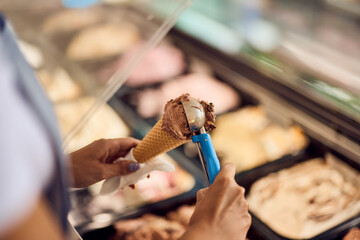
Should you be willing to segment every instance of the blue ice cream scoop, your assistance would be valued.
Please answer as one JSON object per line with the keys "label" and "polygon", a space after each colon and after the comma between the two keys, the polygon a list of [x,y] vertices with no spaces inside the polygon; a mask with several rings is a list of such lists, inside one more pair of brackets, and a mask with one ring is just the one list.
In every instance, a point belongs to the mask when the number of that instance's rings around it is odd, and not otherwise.
{"label": "blue ice cream scoop", "polygon": [[206,115],[203,107],[201,103],[197,100],[191,97],[188,101],[186,100],[182,102],[185,114],[191,131],[193,135],[191,140],[196,144],[198,151],[199,157],[208,180],[209,184],[212,184],[215,178],[220,170],[220,164],[216,154],[209,134],[207,134],[204,127],[206,119]]}

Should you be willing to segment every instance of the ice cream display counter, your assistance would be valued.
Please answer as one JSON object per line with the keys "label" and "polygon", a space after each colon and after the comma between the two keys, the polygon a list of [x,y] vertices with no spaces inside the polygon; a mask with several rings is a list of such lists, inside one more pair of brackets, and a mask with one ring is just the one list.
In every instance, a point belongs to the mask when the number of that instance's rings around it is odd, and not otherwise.
{"label": "ice cream display counter", "polygon": [[[217,127],[212,133],[213,142],[221,163],[232,161],[237,165],[237,172],[236,178],[238,183],[246,187],[250,204],[250,209],[253,214],[254,223],[251,230],[251,234],[257,233],[255,239],[339,239],[351,228],[359,225],[359,151],[359,145],[343,136],[342,140],[351,145],[355,149],[349,151],[346,147],[338,144],[339,135],[334,139],[324,123],[298,110],[296,106],[288,103],[261,86],[256,84],[218,61],[221,55],[211,55],[211,51],[201,50],[202,43],[197,45],[195,41],[184,38],[181,32],[173,31],[170,35],[177,46],[191,59],[197,58],[197,64],[202,61],[202,66],[207,66],[200,74],[205,73],[234,90],[234,94],[227,93],[223,98],[229,98],[228,103],[232,103],[235,95],[238,101],[235,106],[224,112],[218,112],[216,122]],[[131,112],[150,126],[156,123],[158,116],[142,117],[140,107],[142,94],[161,92],[147,101],[162,102],[161,98],[154,97],[163,94],[160,89],[184,78],[179,77],[164,83],[121,91],[111,100],[116,105],[125,104],[118,111]],[[282,176],[289,174],[289,179],[279,180],[289,185],[289,189],[295,189],[283,195],[293,194],[294,200],[282,200],[276,195],[286,190],[286,186],[277,186],[275,180],[265,183],[272,173]],[[199,163],[195,156],[196,151],[190,144],[180,148],[186,156],[194,162]],[[258,184],[265,188],[267,196],[258,197],[264,200],[260,203],[253,202],[256,195],[263,191],[257,188]],[[267,214],[265,209],[258,210],[256,205],[266,208],[266,202],[270,202],[269,209],[275,211]],[[297,218],[297,211],[305,211],[306,207],[310,210],[307,214]],[[274,214],[279,216],[279,231],[275,225]],[[292,234],[281,232],[296,226],[299,228],[296,236],[295,229],[289,230]],[[296,194],[307,194],[308,199],[297,199]],[[207,93],[209,98],[215,97],[210,90],[202,93],[204,98]],[[181,87],[186,88],[185,84],[177,85],[175,92]],[[334,157],[338,159],[335,165],[331,162]],[[347,203],[340,207],[338,200]],[[289,214],[287,219],[283,216],[279,213]],[[345,172],[334,170],[343,167]],[[337,178],[339,182],[333,182],[333,178]],[[304,207],[299,208],[301,200]],[[284,201],[290,206],[283,206]],[[343,188],[348,188],[349,192],[344,191]],[[320,170],[325,172],[319,176]],[[312,176],[320,177],[313,180]],[[272,201],[271,195],[277,200]],[[334,204],[339,208],[333,209]],[[336,193],[340,195],[328,196]],[[303,182],[304,186],[298,183]],[[296,189],[301,192],[296,193]]]}
{"label": "ice cream display counter", "polygon": [[[355,76],[352,89],[339,82],[337,76],[315,70],[322,67],[313,63],[296,62],[294,57],[287,65],[280,61],[299,52],[291,46],[300,40],[298,31],[295,40],[290,42],[292,34],[287,35],[288,45],[283,45],[273,55],[251,35],[247,35],[251,44],[222,49],[211,40],[205,41],[186,27],[187,18],[180,18],[176,27],[163,38],[165,31],[155,40],[151,37],[167,22],[159,16],[151,14],[130,1],[110,1],[85,9],[65,9],[52,4],[26,9],[5,0],[0,6],[0,10],[9,18],[18,34],[21,49],[38,76],[40,82],[53,104],[66,143],[66,153],[74,151],[99,138],[114,138],[131,136],[142,139],[159,120],[163,113],[166,102],[185,93],[213,104],[216,116],[215,129],[209,132],[221,165],[232,161],[236,166],[236,181],[246,189],[246,195],[253,220],[247,239],[285,240],[290,239],[356,239],[360,225],[360,111],[358,107],[360,83]],[[84,239],[177,239],[185,230],[196,203],[196,191],[208,185],[193,143],[187,143],[161,156],[177,167],[173,173],[154,172],[131,188],[118,189],[114,195],[99,195],[100,182],[84,189],[70,189],[72,208],[68,218]],[[288,14],[293,7],[279,1],[266,1],[262,9],[265,16],[277,13],[272,22],[290,18],[289,24],[281,25],[284,29],[291,29],[293,23],[306,28],[310,24],[301,16]],[[225,36],[232,38],[241,36],[217,15],[209,17],[210,25],[202,15],[203,27],[219,33],[219,41]],[[334,96],[335,89],[344,93],[342,101],[335,103],[326,97]],[[333,32],[327,28],[315,30],[319,39]],[[67,139],[69,135],[88,113],[88,120]],[[262,22],[255,26],[265,32],[272,28]],[[189,2],[183,1],[170,11],[175,16],[178,9]],[[358,61],[356,49],[347,55]],[[241,12],[256,13],[251,5]],[[358,71],[352,62],[347,72]],[[234,1],[226,1],[223,7],[235,5]],[[163,10],[159,0],[155,11]],[[353,19],[356,14],[350,12],[347,18]],[[335,40],[326,44],[337,46]],[[318,48],[325,55],[330,53]]]}

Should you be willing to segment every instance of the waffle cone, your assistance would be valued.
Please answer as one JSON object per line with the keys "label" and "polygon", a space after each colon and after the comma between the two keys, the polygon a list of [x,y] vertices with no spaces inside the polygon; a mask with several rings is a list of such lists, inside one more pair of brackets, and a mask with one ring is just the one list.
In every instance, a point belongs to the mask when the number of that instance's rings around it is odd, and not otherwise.
{"label": "waffle cone", "polygon": [[190,140],[179,140],[174,138],[166,132],[162,130],[162,119],[160,119],[155,125],[147,134],[143,139],[136,147],[133,151],[133,155],[138,162],[143,163],[163,153],[165,153],[185,143]]}

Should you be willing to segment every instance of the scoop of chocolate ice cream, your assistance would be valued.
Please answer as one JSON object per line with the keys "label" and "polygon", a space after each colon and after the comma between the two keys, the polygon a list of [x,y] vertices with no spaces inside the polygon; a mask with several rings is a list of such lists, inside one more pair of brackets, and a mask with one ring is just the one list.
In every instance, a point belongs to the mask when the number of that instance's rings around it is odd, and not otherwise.
{"label": "scoop of chocolate ice cream", "polygon": [[[190,100],[190,94],[184,94],[179,97],[171,100],[166,103],[162,121],[162,129],[168,133],[176,139],[181,140],[187,140],[191,138],[191,133],[182,103]],[[212,103],[208,103],[204,101],[198,100],[202,105],[204,109],[206,118],[204,126],[206,131],[215,129],[215,123],[214,106]]]}

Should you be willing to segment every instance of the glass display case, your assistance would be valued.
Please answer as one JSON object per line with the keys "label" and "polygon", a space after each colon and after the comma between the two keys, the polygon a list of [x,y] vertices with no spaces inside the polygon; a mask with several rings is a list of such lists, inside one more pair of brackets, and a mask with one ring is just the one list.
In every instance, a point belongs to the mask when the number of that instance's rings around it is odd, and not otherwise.
{"label": "glass display case", "polygon": [[249,65],[257,70],[310,99],[337,112],[359,123],[359,110],[360,76],[359,71],[360,48],[359,41],[360,37],[359,24],[359,3],[355,1],[271,1],[260,0],[254,1],[213,1],[198,1],[178,20],[177,27],[183,31]]}

